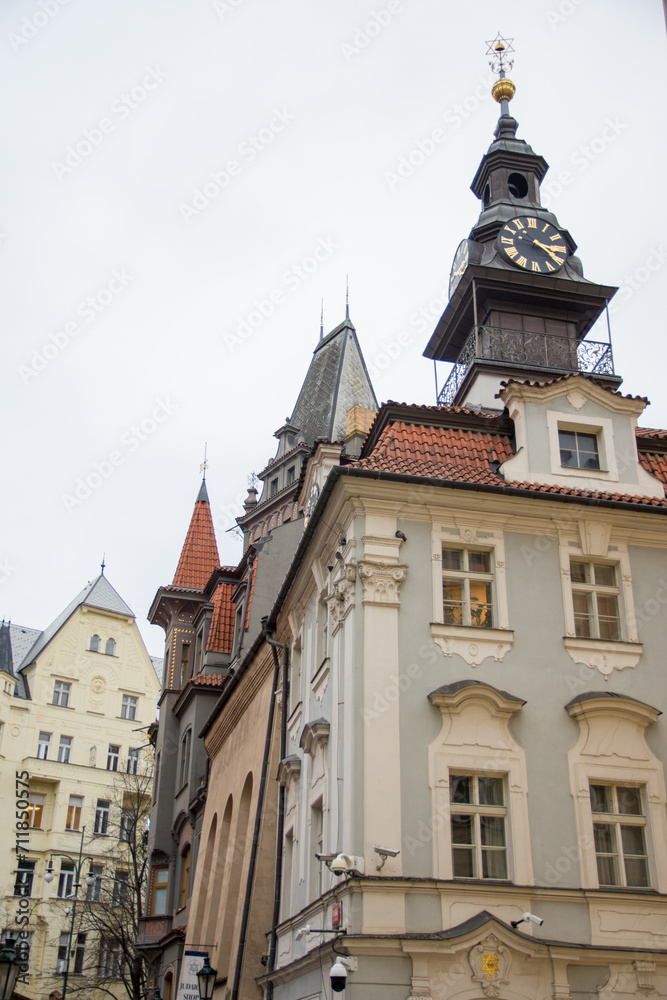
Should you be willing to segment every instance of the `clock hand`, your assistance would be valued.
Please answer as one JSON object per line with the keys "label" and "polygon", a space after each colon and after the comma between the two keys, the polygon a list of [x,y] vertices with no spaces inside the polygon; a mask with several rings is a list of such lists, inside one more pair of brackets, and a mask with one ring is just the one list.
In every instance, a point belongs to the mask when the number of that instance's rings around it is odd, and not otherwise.
{"label": "clock hand", "polygon": [[[532,242],[537,245],[548,253],[549,253],[552,258],[559,263],[562,263],[563,259],[557,256],[553,248],[546,245],[535,239]],[[563,252],[562,250],[559,252]]]}

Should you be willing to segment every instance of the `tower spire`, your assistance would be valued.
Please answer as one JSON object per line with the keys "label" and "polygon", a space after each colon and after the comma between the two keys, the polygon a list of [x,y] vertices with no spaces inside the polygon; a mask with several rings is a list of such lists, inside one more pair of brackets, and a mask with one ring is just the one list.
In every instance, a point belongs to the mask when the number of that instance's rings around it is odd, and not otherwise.
{"label": "tower spire", "polygon": [[206,469],[208,468],[207,453],[207,442],[205,442],[205,446],[204,461],[200,465],[200,470],[203,474],[202,481],[205,482],[206,476]]}
{"label": "tower spire", "polygon": [[500,104],[501,110],[500,118],[495,133],[497,138],[511,138],[515,136],[518,124],[510,113],[509,104],[515,93],[515,86],[506,74],[506,70],[511,70],[513,66],[513,60],[508,56],[515,51],[512,45],[513,39],[504,39],[499,32],[495,39],[487,42],[487,53],[490,57],[489,64],[494,73],[497,73],[499,78],[495,82],[492,89],[492,96]]}
{"label": "tower spire", "polygon": [[320,341],[322,340],[324,336],[323,315],[323,299],[322,297],[321,304],[321,311],[320,334]]}

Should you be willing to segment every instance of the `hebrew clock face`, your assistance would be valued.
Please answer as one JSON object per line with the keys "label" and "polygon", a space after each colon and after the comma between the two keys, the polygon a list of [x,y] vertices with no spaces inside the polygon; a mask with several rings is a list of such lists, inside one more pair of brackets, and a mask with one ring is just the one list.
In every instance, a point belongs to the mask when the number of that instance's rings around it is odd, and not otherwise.
{"label": "hebrew clock face", "polygon": [[462,276],[469,262],[469,242],[467,239],[460,242],[455,254],[450,275],[449,288],[449,295],[450,299]]}
{"label": "hebrew clock face", "polygon": [[546,274],[557,272],[562,268],[568,256],[567,247],[563,235],[551,224],[541,219],[527,215],[514,218],[501,228],[499,236],[499,248],[504,257],[515,266],[527,271]]}

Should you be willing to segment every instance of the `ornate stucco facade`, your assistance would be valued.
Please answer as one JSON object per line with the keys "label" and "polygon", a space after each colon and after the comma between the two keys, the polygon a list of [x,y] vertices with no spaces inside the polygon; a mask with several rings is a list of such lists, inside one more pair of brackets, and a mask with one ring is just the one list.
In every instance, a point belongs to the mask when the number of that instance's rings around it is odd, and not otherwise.
{"label": "ornate stucco facade", "polygon": [[[2,651],[1,744],[3,885],[2,890],[2,934],[23,932],[30,949],[29,972],[18,984],[18,993],[33,1000],[62,990],[70,929],[73,933],[68,972],[68,992],[78,992],[101,977],[114,981],[113,960],[100,953],[100,942],[85,921],[84,900],[99,897],[101,890],[83,883],[91,869],[110,881],[125,869],[123,818],[124,797],[131,792],[133,776],[146,768],[147,729],[155,718],[159,680],[136,625],[134,614],[102,574],[85,588],[44,632],[3,624]],[[71,922],[72,895],[76,890],[76,876],[64,853],[78,863],[80,850],[84,859],[74,927]],[[44,877],[51,863],[54,877],[49,884]],[[122,986],[109,984],[120,997]]]}

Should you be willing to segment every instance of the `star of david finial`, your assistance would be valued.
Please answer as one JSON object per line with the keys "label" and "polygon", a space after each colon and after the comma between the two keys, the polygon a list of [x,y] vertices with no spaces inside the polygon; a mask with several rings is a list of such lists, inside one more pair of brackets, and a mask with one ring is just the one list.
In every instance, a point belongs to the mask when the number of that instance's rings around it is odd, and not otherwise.
{"label": "star of david finial", "polygon": [[515,38],[505,39],[499,32],[495,39],[486,42],[487,46],[487,55],[491,56],[489,63],[491,69],[502,77],[507,70],[511,70],[513,66],[513,59],[509,59],[508,56],[515,51],[512,44]]}

